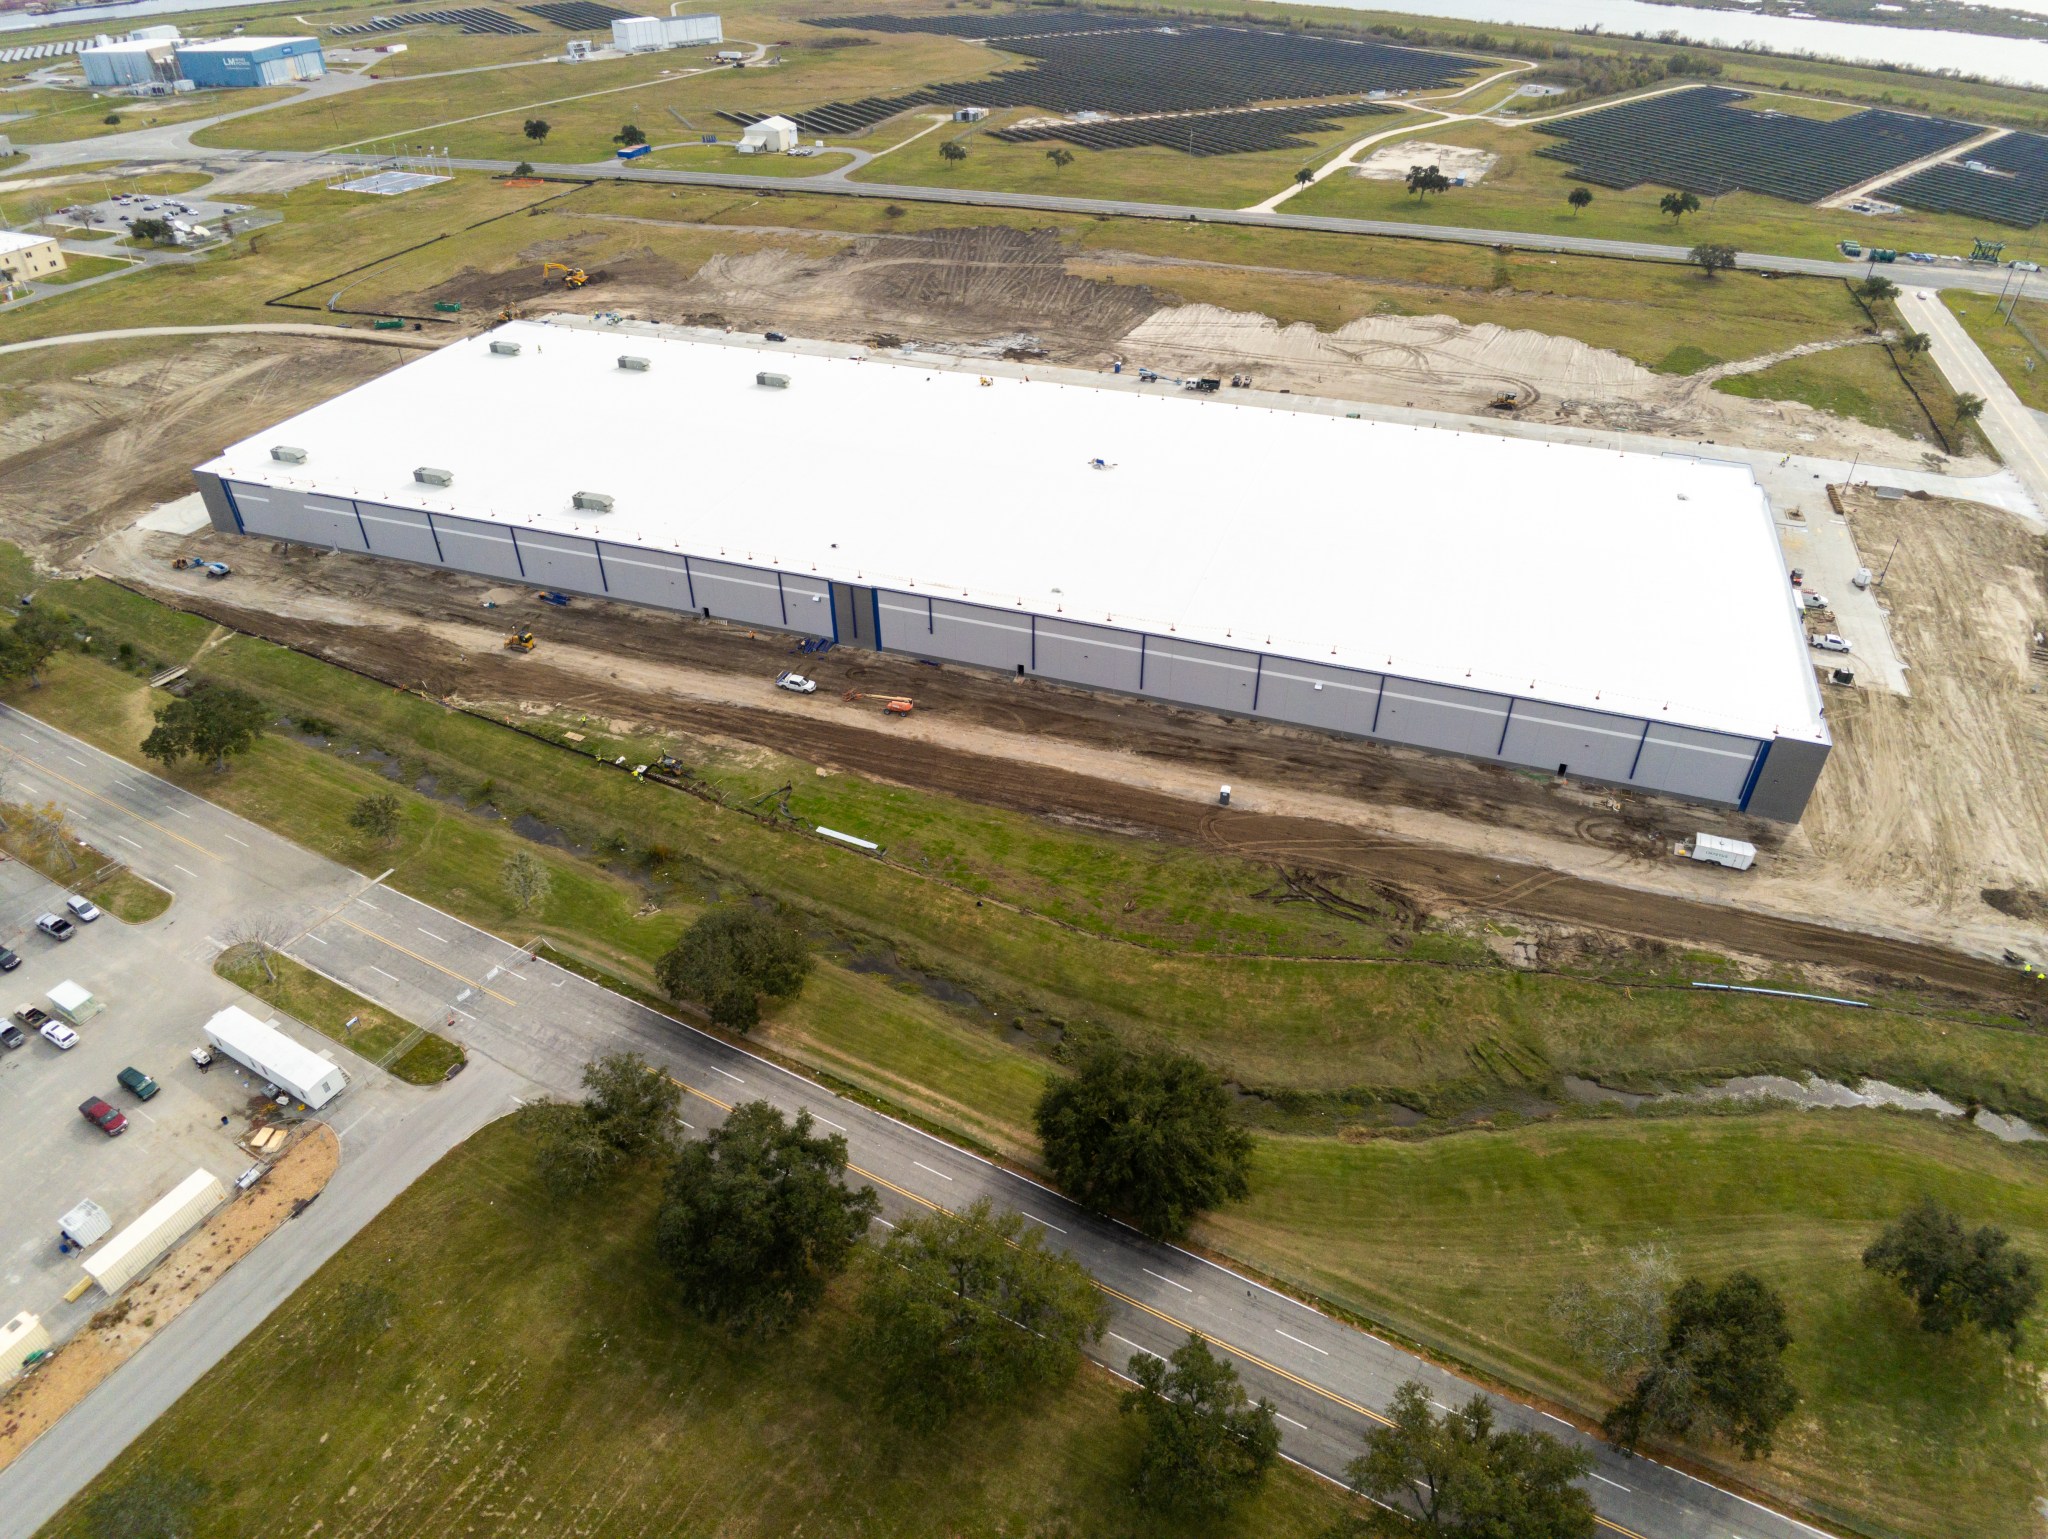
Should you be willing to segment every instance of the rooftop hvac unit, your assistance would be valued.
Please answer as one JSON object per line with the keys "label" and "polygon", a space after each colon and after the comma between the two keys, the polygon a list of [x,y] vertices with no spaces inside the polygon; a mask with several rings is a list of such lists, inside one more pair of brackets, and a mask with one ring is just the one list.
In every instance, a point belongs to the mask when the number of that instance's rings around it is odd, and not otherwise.
{"label": "rooftop hvac unit", "polygon": [[572,501],[576,510],[604,513],[613,512],[614,498],[607,494],[583,491],[574,494]]}
{"label": "rooftop hvac unit", "polygon": [[790,381],[788,376],[784,374],[764,371],[757,373],[756,380],[758,386],[770,388],[783,389],[788,388]]}
{"label": "rooftop hvac unit", "polygon": [[449,470],[425,466],[415,469],[414,480],[421,484],[445,488],[452,485],[453,473]]}
{"label": "rooftop hvac unit", "polygon": [[517,356],[521,351],[521,344],[512,341],[494,340],[488,345],[491,353],[504,356]]}
{"label": "rooftop hvac unit", "polygon": [[304,448],[286,445],[276,445],[270,451],[271,457],[278,462],[296,465],[301,465],[307,462],[308,454]]}
{"label": "rooftop hvac unit", "polygon": [[645,357],[629,355],[621,355],[618,360],[618,367],[623,370],[639,372],[647,372],[650,368],[650,360]]}

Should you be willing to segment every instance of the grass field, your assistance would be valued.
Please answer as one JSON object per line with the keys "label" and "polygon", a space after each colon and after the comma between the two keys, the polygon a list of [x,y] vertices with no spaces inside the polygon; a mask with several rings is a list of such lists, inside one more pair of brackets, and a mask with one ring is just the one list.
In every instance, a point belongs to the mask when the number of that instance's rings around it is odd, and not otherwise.
{"label": "grass field", "polygon": [[26,807],[0,803],[0,850],[31,867],[69,893],[79,893],[116,918],[129,923],[141,923],[155,918],[172,906],[173,894],[135,874],[112,856],[65,830],[60,834],[48,828],[37,828]]}
{"label": "grass field", "polygon": [[135,264],[118,258],[66,253],[66,267],[61,271],[46,277],[40,281],[56,284],[69,284],[123,270]]}
{"label": "grass field", "polygon": [[[869,1400],[865,1369],[846,1346],[854,1278],[837,1285],[820,1312],[786,1337],[761,1343],[703,1326],[679,1310],[651,1252],[655,1181],[629,1176],[615,1200],[562,1207],[531,1179],[531,1143],[516,1119],[489,1127],[430,1171],[122,1455],[98,1486],[193,1470],[214,1484],[187,1534],[220,1539],[274,1529],[287,1491],[291,1528],[346,1539],[440,1539],[447,1534],[813,1536],[940,1534],[966,1539],[1032,1535],[1171,1536],[1187,1532],[1178,1520],[1147,1511],[1129,1492],[1133,1433],[1115,1408],[1120,1386],[1096,1369],[1054,1395],[961,1420],[933,1436],[898,1431]],[[1207,1534],[1265,1539],[1322,1539],[1351,1505],[1325,1482],[1281,1464],[1256,1499]],[[90,1532],[77,1502],[44,1532],[54,1539]],[[391,1329],[353,1334],[337,1321],[388,1308]],[[221,1457],[221,1428],[237,1427],[235,1458]],[[249,1406],[284,1402],[290,1415],[250,1416]]]}
{"label": "grass field", "polygon": [[1944,292],[1941,298],[2025,405],[2037,411],[2048,410],[2048,320],[2048,302],[2020,300],[2011,324],[2005,320],[2006,306],[1999,304],[1994,296]]}
{"label": "grass field", "polygon": [[1998,1223],[2036,1257],[2048,1256],[2048,1154],[1897,1114],[1779,1113],[1567,1124],[1408,1142],[1265,1141],[1251,1200],[1205,1222],[1201,1237],[1235,1254],[1261,1256],[1290,1281],[1580,1407],[1602,1407],[1607,1394],[1576,1360],[1548,1315],[1555,1294],[1645,1239],[1668,1244],[1682,1268],[1710,1278],[1750,1266],[1786,1293],[1795,1343],[1787,1362],[1804,1396],[1772,1459],[1742,1474],[1873,1532],[1967,1539],[2032,1531],[2034,1499],[2048,1480],[2048,1416],[2037,1387],[2048,1366],[2048,1339],[2036,1328],[2018,1360],[1971,1332],[1946,1341],[1919,1331],[1902,1296],[1859,1266],[1860,1253],[1883,1225],[1922,1194],[1934,1195],[1978,1223]]}
{"label": "grass field", "polygon": [[[280,87],[222,91],[199,91],[171,98],[136,99],[77,90],[44,89],[14,92],[0,98],[0,106],[9,113],[24,112],[34,115],[8,122],[4,132],[18,144],[41,144],[87,140],[142,128],[187,122],[285,99],[297,93],[294,88]],[[113,124],[104,121],[109,115],[118,119]]]}
{"label": "grass field", "polygon": [[252,944],[230,947],[215,963],[216,972],[305,1025],[338,1042],[406,1082],[425,1085],[438,1084],[466,1058],[461,1048],[435,1033],[418,1031],[412,1024],[286,956],[271,951],[267,967]]}

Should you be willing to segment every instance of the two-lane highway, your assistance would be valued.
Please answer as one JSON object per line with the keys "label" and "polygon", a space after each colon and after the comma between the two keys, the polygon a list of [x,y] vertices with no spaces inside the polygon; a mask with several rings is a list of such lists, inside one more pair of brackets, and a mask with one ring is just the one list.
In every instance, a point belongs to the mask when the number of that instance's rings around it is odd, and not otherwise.
{"label": "two-lane highway", "polygon": [[[1194,1328],[1235,1361],[1251,1390],[1276,1405],[1287,1456],[1337,1481],[1400,1382],[1419,1378],[1447,1406],[1478,1392],[1450,1372],[1227,1269],[1084,1210],[1050,1189],[558,968],[517,946],[323,858],[13,711],[0,711],[0,748],[16,754],[7,773],[114,838],[142,873],[180,872],[179,902],[206,916],[212,938],[258,925],[300,960],[418,1023],[444,1029],[518,1076],[563,1094],[575,1093],[583,1063],[604,1052],[633,1049],[689,1088],[683,1121],[699,1132],[741,1100],[762,1099],[845,1135],[855,1172],[882,1192],[886,1222],[921,1208],[961,1209],[984,1197],[1022,1214],[1087,1266],[1112,1302],[1112,1325],[1096,1356],[1119,1372],[1134,1353],[1169,1354]],[[1608,1532],[1633,1539],[1796,1539],[1817,1529],[1647,1459],[1628,1459],[1574,1428],[1517,1401],[1492,1396],[1503,1424],[1543,1429],[1588,1448],[1596,1462],[1589,1488]],[[14,1471],[0,1472],[0,1513],[12,1506]]]}

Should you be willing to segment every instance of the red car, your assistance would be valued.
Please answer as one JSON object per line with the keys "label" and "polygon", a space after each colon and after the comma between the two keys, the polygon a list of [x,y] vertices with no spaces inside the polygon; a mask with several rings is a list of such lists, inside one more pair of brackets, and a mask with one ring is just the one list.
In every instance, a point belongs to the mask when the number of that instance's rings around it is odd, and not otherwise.
{"label": "red car", "polygon": [[82,1103],[79,1109],[82,1116],[110,1137],[122,1133],[128,1125],[125,1115],[102,1099],[92,1098]]}

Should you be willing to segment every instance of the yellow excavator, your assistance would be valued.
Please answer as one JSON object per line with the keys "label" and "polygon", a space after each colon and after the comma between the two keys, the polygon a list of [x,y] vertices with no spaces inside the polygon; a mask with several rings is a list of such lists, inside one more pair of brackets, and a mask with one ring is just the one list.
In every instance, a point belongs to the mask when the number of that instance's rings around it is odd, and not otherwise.
{"label": "yellow excavator", "polygon": [[504,644],[505,648],[525,652],[533,651],[537,643],[533,632],[527,628],[523,628],[517,633],[506,638]]}
{"label": "yellow excavator", "polygon": [[587,272],[580,267],[549,261],[543,264],[542,280],[545,285],[550,275],[561,273],[564,286],[570,288],[580,288],[589,281]]}

